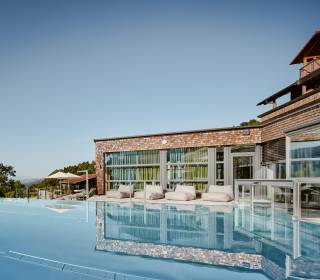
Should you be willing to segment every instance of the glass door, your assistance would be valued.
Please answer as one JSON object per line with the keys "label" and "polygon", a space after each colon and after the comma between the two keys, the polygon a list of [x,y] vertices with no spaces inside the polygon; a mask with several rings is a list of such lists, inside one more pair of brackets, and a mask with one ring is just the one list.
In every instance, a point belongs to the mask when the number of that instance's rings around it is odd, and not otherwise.
{"label": "glass door", "polygon": [[[254,167],[253,169],[254,155],[249,154],[243,155],[236,154],[238,155],[232,155],[232,159],[233,169],[232,167],[233,175],[233,184],[236,179],[253,179],[254,177]],[[239,188],[239,192],[242,196],[242,200],[245,200],[250,199],[251,195],[251,189],[246,186],[240,186]]]}
{"label": "glass door", "polygon": [[253,179],[254,176],[253,171],[253,156],[244,156],[240,155],[242,156],[233,156],[233,179]]}

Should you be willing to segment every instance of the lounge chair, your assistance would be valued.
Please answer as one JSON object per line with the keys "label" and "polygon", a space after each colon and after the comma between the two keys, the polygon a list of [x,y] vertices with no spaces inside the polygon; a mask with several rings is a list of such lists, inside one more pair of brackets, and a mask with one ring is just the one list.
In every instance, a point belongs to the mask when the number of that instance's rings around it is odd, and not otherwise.
{"label": "lounge chair", "polygon": [[173,192],[168,192],[165,194],[165,198],[168,200],[186,201],[193,200],[196,198],[196,194],[195,187],[193,186],[181,185],[177,185],[175,191]]}
{"label": "lounge chair", "polygon": [[106,192],[106,197],[109,198],[115,198],[119,199],[132,197],[133,195],[133,185],[120,185],[118,189],[119,190],[111,190]]}
{"label": "lounge chair", "polygon": [[217,185],[210,185],[207,193],[203,193],[202,196],[202,200],[216,202],[229,202],[233,200],[234,198],[233,191],[233,187],[230,185],[223,186]]}
{"label": "lounge chair", "polygon": [[[79,192],[71,195],[65,196],[66,199],[73,200],[85,200],[87,199],[87,195],[86,190],[83,190]],[[89,191],[88,196],[89,198],[93,196],[95,193],[96,192],[96,188],[91,188]]]}
{"label": "lounge chair", "polygon": [[160,199],[164,198],[163,190],[162,186],[158,185],[146,185],[146,190],[140,191],[135,192],[134,197],[135,198],[140,199],[144,199],[145,196],[147,200],[153,200]]}

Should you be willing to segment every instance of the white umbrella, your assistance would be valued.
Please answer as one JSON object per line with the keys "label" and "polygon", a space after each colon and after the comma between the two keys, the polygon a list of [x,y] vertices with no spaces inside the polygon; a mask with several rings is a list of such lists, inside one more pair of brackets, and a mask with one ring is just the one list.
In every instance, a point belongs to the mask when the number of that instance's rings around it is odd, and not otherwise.
{"label": "white umbrella", "polygon": [[[60,192],[61,194],[61,180],[66,179],[75,178],[79,178],[80,176],[70,173],[67,173],[59,171],[60,172],[57,172],[51,175],[46,177],[46,179],[59,179],[60,181],[59,183],[60,187]],[[69,181],[68,183],[68,188],[69,186]]]}
{"label": "white umbrella", "polygon": [[65,173],[60,171],[58,172],[57,172],[53,174],[46,177],[46,179],[63,179],[67,178],[67,173]]}
{"label": "white umbrella", "polygon": [[65,173],[69,176],[66,178],[79,178],[82,177],[71,173]]}
{"label": "white umbrella", "polygon": [[56,172],[56,173],[46,177],[48,179],[62,179],[75,178],[79,178],[80,176],[70,173],[67,173],[59,171],[60,172]]}

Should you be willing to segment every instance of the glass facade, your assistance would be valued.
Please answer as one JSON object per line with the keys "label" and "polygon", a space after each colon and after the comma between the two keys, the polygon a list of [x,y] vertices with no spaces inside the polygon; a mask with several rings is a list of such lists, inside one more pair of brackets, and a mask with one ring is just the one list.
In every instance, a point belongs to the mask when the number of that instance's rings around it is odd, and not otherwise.
{"label": "glass facade", "polygon": [[143,189],[145,181],[157,183],[160,183],[160,151],[156,150],[149,151],[140,151],[118,152],[114,153],[106,154],[105,158],[106,170],[105,177],[106,189],[117,189],[120,184],[125,184],[134,183],[136,189],[140,189],[139,188]]}
{"label": "glass facade", "polygon": [[206,191],[208,186],[208,148],[181,148],[177,149],[172,149],[168,150],[167,155],[167,171],[168,177],[169,189],[173,189],[178,184],[186,184],[195,186],[197,191],[202,192]]}
{"label": "glass facade", "polygon": [[235,179],[246,178],[244,179],[253,178],[254,174],[253,158],[255,146],[235,146],[231,147],[192,147],[163,150],[131,151],[114,152],[105,154],[105,190],[116,189],[122,184],[133,184],[136,189],[143,189],[145,183],[161,184],[164,189],[173,190],[178,184],[191,185],[195,187],[198,193],[207,192],[209,184],[219,185],[232,184],[232,175]]}

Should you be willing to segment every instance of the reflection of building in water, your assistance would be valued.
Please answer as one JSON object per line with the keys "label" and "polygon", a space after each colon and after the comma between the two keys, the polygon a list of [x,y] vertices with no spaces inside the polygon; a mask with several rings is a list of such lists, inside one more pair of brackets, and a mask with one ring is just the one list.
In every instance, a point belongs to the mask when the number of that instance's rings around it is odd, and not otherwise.
{"label": "reflection of building in water", "polygon": [[262,206],[231,208],[223,206],[213,207],[150,205],[115,204],[97,202],[97,250],[108,251],[130,254],[189,261],[209,264],[260,270],[273,279],[284,279],[289,276],[300,277],[304,275],[308,277],[319,278],[320,267],[317,261],[320,256],[320,233],[316,225],[309,224],[290,220],[284,209],[275,211],[271,208]]}
{"label": "reflection of building in water", "polygon": [[297,221],[290,219],[286,209],[275,209],[269,205],[268,207],[264,206],[244,207],[235,208],[235,231],[240,232],[255,239],[259,239],[262,245],[261,254],[265,257],[283,267],[286,272],[286,276],[303,277],[315,279],[320,279],[320,266],[319,262],[320,252],[320,238],[319,225]]}
{"label": "reflection of building in water", "polygon": [[[197,208],[193,206],[179,206],[175,207],[162,205],[157,206],[153,205],[149,208],[142,205],[118,204],[110,204],[97,202],[97,250],[117,252],[122,253],[180,260],[209,264],[250,269],[261,270],[264,266],[278,271],[279,269],[274,263],[264,260],[261,256],[256,254],[261,248],[260,242],[239,233],[233,231],[234,220],[233,207]],[[280,274],[284,275],[280,268]]]}
{"label": "reflection of building in water", "polygon": [[130,205],[114,205],[110,204],[106,205],[105,220],[108,227],[105,228],[105,234],[106,238],[145,242],[162,243],[176,245],[208,248],[227,249],[232,247],[233,208],[226,207],[218,212],[214,212],[214,210],[219,211],[219,209],[212,209],[209,211],[205,208],[203,211],[199,210],[195,211],[195,206],[189,205],[170,206],[162,205],[147,205],[145,209],[143,205],[135,205],[131,208]]}

